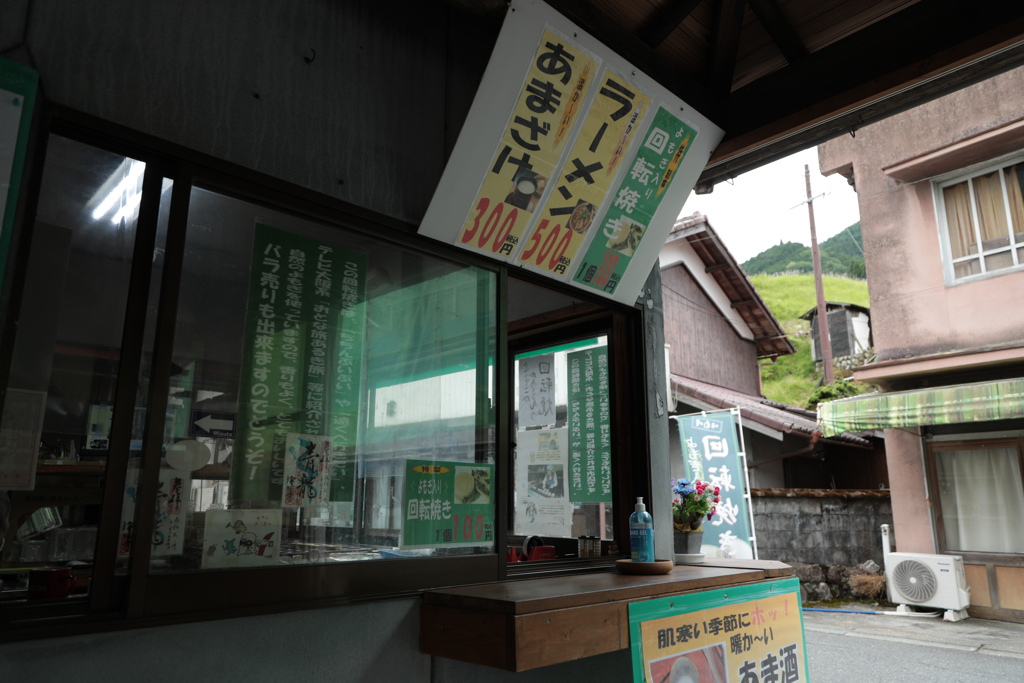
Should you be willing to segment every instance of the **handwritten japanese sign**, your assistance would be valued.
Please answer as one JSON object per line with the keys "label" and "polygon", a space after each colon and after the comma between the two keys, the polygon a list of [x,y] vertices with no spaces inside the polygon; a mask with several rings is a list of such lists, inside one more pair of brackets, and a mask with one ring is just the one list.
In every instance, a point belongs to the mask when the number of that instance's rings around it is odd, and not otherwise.
{"label": "handwritten japanese sign", "polygon": [[720,489],[720,501],[716,506],[716,516],[704,525],[704,544],[701,551],[710,557],[749,559],[755,558],[753,532],[747,496],[745,459],[740,453],[733,414],[729,411],[676,417],[682,448],[686,477],[691,480],[700,480]]}
{"label": "handwritten japanese sign", "polygon": [[556,422],[555,365],[554,353],[535,356],[518,359],[518,399],[519,403],[518,422],[520,428],[536,426],[554,426]]}
{"label": "handwritten japanese sign", "polygon": [[288,433],[286,443],[285,471],[282,507],[290,508],[303,507],[324,509],[328,507],[331,476],[331,446],[329,437],[320,435]]}
{"label": "handwritten japanese sign", "polygon": [[14,389],[8,389],[3,409],[2,429],[0,429],[0,490],[34,490],[37,463],[47,396],[45,392]]}
{"label": "handwritten japanese sign", "polygon": [[493,489],[493,465],[468,462],[426,461],[409,461],[406,465],[402,539],[402,549],[468,546],[493,547],[495,540]]}
{"label": "handwritten japanese sign", "polygon": [[576,269],[573,281],[598,289],[613,292],[646,233],[660,204],[677,173],[681,163],[697,135],[697,131],[664,108],[659,108],[614,197],[599,232],[591,243],[583,260]]}
{"label": "handwritten japanese sign", "polygon": [[574,502],[612,502],[610,393],[607,347],[600,347],[567,353],[567,378],[568,392],[567,419],[569,431],[569,483],[570,499]]}
{"label": "handwritten japanese sign", "polygon": [[[185,531],[185,524],[191,493],[191,481],[189,473],[170,469],[161,469],[159,473],[159,483],[154,521],[152,556],[178,555],[182,553]],[[134,470],[137,476],[138,470]]]}
{"label": "handwritten japanese sign", "polygon": [[633,603],[629,605],[630,632],[635,683],[660,683],[664,681],[718,681],[734,683],[793,683],[809,681],[798,578]]}
{"label": "handwritten japanese sign", "polygon": [[204,546],[201,563],[202,569],[223,568],[237,568],[278,564],[281,540],[282,511],[265,509],[232,509],[228,510],[209,510],[205,513]]}
{"label": "handwritten japanese sign", "polygon": [[239,410],[231,477],[231,499],[268,507],[281,503],[286,480],[295,470],[286,473],[287,434],[325,435],[330,442],[330,472],[317,492],[318,499],[328,491],[330,501],[352,502],[354,490],[354,464],[365,329],[365,255],[260,224],[255,225]]}
{"label": "handwritten japanese sign", "polygon": [[419,231],[424,235],[624,303],[634,303],[682,206],[724,132],[670,91],[541,0],[510,0],[509,9],[474,102]]}

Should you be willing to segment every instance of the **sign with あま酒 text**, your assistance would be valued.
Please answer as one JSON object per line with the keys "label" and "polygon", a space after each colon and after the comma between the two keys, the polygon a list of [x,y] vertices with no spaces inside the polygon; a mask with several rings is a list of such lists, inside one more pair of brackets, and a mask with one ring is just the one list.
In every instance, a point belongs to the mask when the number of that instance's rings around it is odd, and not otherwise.
{"label": "sign with \u3042\u307e\u9152 text", "polygon": [[671,92],[540,0],[512,0],[492,56],[463,129],[419,230],[421,234],[631,305],[636,299],[682,206],[723,132]]}

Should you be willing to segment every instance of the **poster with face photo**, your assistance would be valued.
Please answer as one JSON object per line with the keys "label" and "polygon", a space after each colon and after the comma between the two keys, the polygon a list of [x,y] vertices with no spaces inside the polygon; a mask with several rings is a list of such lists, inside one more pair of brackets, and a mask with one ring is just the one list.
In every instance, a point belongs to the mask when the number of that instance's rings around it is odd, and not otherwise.
{"label": "poster with face photo", "polygon": [[570,537],[572,524],[572,505],[569,500],[566,477],[568,470],[568,428],[546,430],[524,430],[517,433],[516,446],[516,491],[514,533],[518,535],[532,535]]}
{"label": "poster with face photo", "polygon": [[210,510],[206,512],[204,535],[204,548],[201,565],[203,569],[224,568],[240,568],[278,564],[281,535],[282,511],[266,509],[236,509],[232,510]]}

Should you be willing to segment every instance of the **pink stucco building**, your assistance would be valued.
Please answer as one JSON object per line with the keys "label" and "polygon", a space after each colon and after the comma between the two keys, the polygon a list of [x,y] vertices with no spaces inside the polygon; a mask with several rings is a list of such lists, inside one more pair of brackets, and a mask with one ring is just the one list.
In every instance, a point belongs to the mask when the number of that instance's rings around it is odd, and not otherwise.
{"label": "pink stucco building", "polygon": [[[845,402],[845,426],[885,427],[897,551],[962,555],[964,561],[973,615],[1024,622],[1024,484],[1021,477],[1024,436],[1024,226],[1024,69],[1016,69],[828,142],[818,147],[821,172],[846,176],[858,193],[877,360],[859,368],[854,377],[877,385],[884,394]],[[822,411],[823,422],[833,414]]]}

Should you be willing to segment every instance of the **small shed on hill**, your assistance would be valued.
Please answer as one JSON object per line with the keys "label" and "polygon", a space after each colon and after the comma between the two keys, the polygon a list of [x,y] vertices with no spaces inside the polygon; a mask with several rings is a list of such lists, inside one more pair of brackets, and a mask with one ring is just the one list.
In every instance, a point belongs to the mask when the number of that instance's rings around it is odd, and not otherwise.
{"label": "small shed on hill", "polygon": [[[830,339],[834,358],[856,355],[867,351],[873,347],[871,332],[869,308],[850,303],[834,302],[826,302]],[[812,357],[815,362],[822,361],[816,306],[800,317],[811,322]]]}

